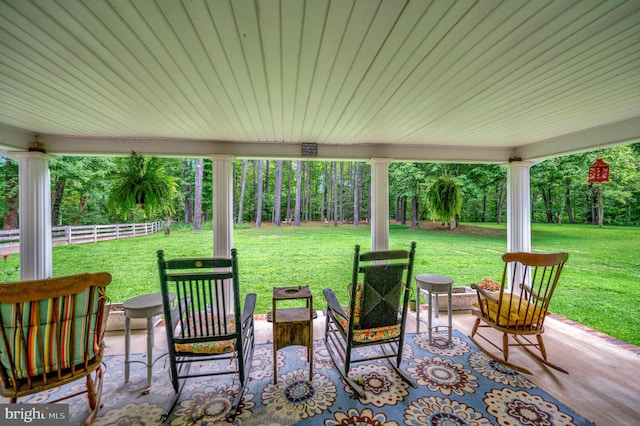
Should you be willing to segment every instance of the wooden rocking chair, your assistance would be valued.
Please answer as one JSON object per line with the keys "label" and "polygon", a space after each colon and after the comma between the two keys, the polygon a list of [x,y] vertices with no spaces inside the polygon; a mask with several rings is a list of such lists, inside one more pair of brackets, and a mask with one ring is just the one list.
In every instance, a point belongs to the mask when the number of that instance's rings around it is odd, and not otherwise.
{"label": "wooden rocking chair", "polygon": [[[566,370],[548,361],[543,339],[544,323],[550,303],[564,265],[568,258],[568,253],[551,253],[543,254],[517,252],[504,254],[502,258],[505,263],[500,292],[491,292],[475,284],[470,286],[477,291],[478,299],[472,312],[477,318],[473,327],[470,338],[484,352],[491,358],[525,374],[532,374],[528,369],[508,362],[510,346],[521,347],[530,355],[541,362],[561,372],[568,373]],[[490,327],[503,333],[501,348],[486,336],[478,332],[482,327]],[[478,343],[476,335],[501,352],[502,357],[497,356]],[[507,287],[509,282],[513,283],[511,292]],[[535,336],[535,343],[529,336]],[[516,343],[510,343],[510,336]]]}
{"label": "wooden rocking chair", "polygon": [[111,282],[111,275],[105,272],[91,274],[87,273],[55,278],[4,283],[0,284],[0,394],[15,404],[18,398],[58,387],[82,378],[86,378],[86,389],[47,403],[55,403],[86,393],[91,411],[85,424],[92,424],[100,407],[103,380],[102,361],[104,345],[103,340],[107,316],[105,287]]}

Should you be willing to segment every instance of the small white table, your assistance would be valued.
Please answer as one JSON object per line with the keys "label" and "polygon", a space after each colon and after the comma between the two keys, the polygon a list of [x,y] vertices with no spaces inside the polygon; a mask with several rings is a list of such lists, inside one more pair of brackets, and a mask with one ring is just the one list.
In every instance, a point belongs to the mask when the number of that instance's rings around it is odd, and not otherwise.
{"label": "small white table", "polygon": [[[429,344],[432,344],[432,330],[442,327],[448,327],[448,343],[451,344],[452,340],[452,289],[453,279],[446,276],[434,274],[420,274],[415,277],[418,296],[417,298],[416,315],[417,318],[416,323],[418,334],[420,331],[420,307],[419,305],[420,293],[426,293],[426,299],[428,306],[428,334]],[[438,294],[447,294],[448,300],[448,326],[442,325],[432,325],[433,305],[435,305],[435,317],[439,318]]]}
{"label": "small white table", "polygon": [[[131,362],[140,362],[146,364],[147,368],[147,387],[151,387],[152,377],[152,367],[155,361],[153,359],[154,335],[154,326],[153,321],[154,317],[163,313],[163,303],[161,293],[156,293],[134,297],[124,302],[123,307],[125,311],[125,384],[129,379]],[[130,319],[146,318],[147,322],[146,326],[147,332],[147,358],[146,362],[140,361],[130,361]],[[170,298],[172,304],[176,296],[171,293]]]}

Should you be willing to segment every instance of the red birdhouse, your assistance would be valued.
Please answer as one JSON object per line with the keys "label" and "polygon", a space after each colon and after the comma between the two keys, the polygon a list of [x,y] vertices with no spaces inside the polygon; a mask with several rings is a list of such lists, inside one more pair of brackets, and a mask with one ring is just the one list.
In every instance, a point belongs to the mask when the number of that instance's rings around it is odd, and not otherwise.
{"label": "red birdhouse", "polygon": [[609,166],[602,159],[598,158],[589,168],[589,173],[588,182],[609,182]]}

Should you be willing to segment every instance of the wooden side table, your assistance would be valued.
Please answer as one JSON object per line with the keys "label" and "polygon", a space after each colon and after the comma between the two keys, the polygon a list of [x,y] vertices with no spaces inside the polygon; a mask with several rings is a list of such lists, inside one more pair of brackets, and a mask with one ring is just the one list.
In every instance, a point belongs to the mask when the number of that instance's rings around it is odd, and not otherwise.
{"label": "wooden side table", "polygon": [[[312,295],[308,286],[296,286],[294,287],[273,288],[273,293],[271,319],[273,324],[273,346],[274,368],[274,384],[277,384],[277,351],[282,348],[293,345],[306,346],[309,365],[309,378],[311,381],[313,374],[313,363],[312,359],[313,349],[313,323],[314,313],[313,308]],[[288,301],[299,300],[304,302],[304,307],[299,307],[277,308],[278,302]]]}

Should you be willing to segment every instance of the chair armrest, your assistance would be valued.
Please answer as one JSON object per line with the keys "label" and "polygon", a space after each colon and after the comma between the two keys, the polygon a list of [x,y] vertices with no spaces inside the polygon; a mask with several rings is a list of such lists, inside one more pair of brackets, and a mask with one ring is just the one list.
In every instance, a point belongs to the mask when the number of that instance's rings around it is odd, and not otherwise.
{"label": "chair armrest", "polygon": [[252,293],[246,295],[245,300],[243,311],[241,319],[243,326],[247,320],[253,317],[257,298],[256,294]]}
{"label": "chair armrest", "polygon": [[484,317],[489,315],[489,304],[495,305],[499,305],[499,299],[494,296],[495,293],[490,292],[476,284],[471,284],[471,288],[477,290],[478,308]]}
{"label": "chair armrest", "polygon": [[488,301],[492,303],[497,304],[499,300],[499,299],[495,297],[495,293],[491,292],[489,292],[483,288],[475,284],[471,284],[471,288],[476,290],[479,298],[484,298]]}
{"label": "chair armrest", "polygon": [[337,314],[346,319],[347,319],[347,316],[343,309],[340,305],[339,302],[332,289],[324,289],[323,292],[325,298],[327,302],[327,309],[333,311]]}
{"label": "chair armrest", "polygon": [[102,310],[100,314],[100,318],[99,329],[98,341],[100,345],[104,345],[104,338],[106,331],[108,322],[108,318],[110,313],[110,307],[105,303]]}

